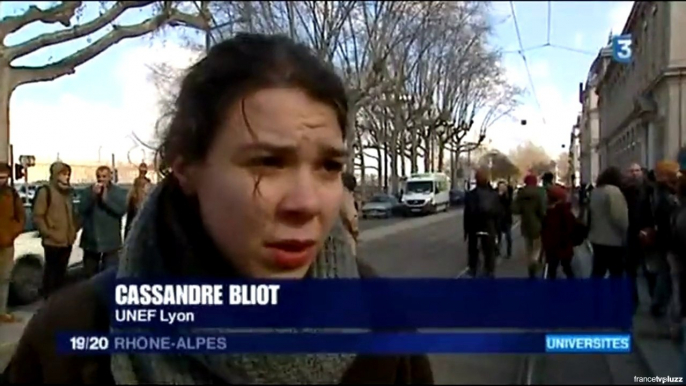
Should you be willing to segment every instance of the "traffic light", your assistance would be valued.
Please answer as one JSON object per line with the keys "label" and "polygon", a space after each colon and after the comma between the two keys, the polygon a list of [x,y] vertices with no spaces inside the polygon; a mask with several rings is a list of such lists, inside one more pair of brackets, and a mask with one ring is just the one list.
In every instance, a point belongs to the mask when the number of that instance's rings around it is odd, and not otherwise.
{"label": "traffic light", "polygon": [[20,164],[14,164],[15,168],[14,179],[17,180],[22,179],[25,175],[24,170],[24,166]]}

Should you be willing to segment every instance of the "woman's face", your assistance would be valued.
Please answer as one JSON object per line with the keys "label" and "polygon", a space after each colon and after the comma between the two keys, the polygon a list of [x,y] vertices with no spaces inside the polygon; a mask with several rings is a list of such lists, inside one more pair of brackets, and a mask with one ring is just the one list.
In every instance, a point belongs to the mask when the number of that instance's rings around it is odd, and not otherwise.
{"label": "woman's face", "polygon": [[225,256],[246,276],[256,278],[302,278],[314,260],[339,213],[343,192],[341,172],[346,159],[346,148],[335,112],[332,108],[311,98],[298,89],[263,89],[244,98],[244,114],[240,101],[226,110],[225,120],[203,164],[187,167],[181,174],[180,180],[185,190],[197,194],[200,204],[201,216],[206,229]]}

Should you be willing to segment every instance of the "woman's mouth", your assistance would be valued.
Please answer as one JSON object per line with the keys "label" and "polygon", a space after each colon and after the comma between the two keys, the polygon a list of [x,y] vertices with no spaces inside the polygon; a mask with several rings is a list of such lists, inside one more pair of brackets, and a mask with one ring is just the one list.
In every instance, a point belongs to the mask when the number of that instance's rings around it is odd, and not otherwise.
{"label": "woman's mouth", "polygon": [[264,244],[270,252],[270,256],[275,265],[281,269],[290,270],[300,268],[305,266],[312,262],[316,256],[316,242],[313,240],[281,240]]}

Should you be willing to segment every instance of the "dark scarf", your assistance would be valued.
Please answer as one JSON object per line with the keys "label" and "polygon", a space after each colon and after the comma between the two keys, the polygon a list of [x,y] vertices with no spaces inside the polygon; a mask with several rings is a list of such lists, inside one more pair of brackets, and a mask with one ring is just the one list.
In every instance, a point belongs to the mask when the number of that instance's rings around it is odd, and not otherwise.
{"label": "dark scarf", "polygon": [[[140,278],[185,277],[220,277],[227,278],[239,276],[236,271],[221,254],[204,229],[200,220],[197,200],[185,197],[172,179],[162,183],[150,194],[134,222],[120,258],[118,277]],[[241,384],[334,384],[339,382],[354,359],[355,355],[343,354],[292,355],[221,354],[213,355],[190,354],[186,355],[158,355],[129,353],[113,355],[111,363],[112,373],[117,384],[212,384],[216,383]],[[314,278],[359,278],[356,261],[345,238],[345,231],[339,221],[332,231],[325,246],[310,270],[309,275]]]}

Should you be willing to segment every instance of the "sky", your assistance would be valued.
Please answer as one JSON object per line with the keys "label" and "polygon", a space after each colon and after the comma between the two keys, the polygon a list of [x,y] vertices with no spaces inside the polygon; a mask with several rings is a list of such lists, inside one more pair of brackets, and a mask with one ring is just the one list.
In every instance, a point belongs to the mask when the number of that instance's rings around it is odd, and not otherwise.
{"label": "sky", "polygon": [[[40,160],[50,161],[59,157],[68,162],[89,161],[107,162],[113,152],[120,159],[130,157],[135,164],[152,153],[135,146],[131,132],[144,139],[154,139],[156,122],[159,115],[158,92],[150,80],[150,66],[163,61],[176,68],[185,68],[197,60],[197,54],[183,47],[178,31],[123,41],[79,68],[74,74],[53,81],[20,86],[13,94],[10,113],[11,135],[15,158],[22,154],[33,154]],[[585,81],[589,67],[601,47],[606,44],[610,31],[620,33],[631,9],[632,2],[550,2],[550,44],[567,48],[561,49],[550,46],[532,50],[526,48],[548,44],[548,3],[543,1],[513,3],[517,22],[532,81],[529,82],[523,59],[517,52],[520,48],[509,2],[494,2],[492,10],[495,28],[492,44],[503,50],[503,63],[508,79],[525,90],[518,108],[508,117],[502,119],[489,128],[487,136],[490,146],[506,152],[529,140],[545,148],[551,157],[556,157],[569,142],[570,131],[582,106],[578,102],[578,83]],[[19,65],[40,65],[65,56],[89,43],[88,38],[45,49],[16,61]],[[21,42],[38,34],[63,28],[39,24],[29,26],[8,37],[5,44]],[[27,6],[27,2],[1,2],[0,15],[13,14]],[[140,11],[124,14],[124,23],[134,22],[144,17]],[[87,7],[81,18],[86,21],[96,15],[98,5]],[[519,124],[524,118],[527,122],[526,127]]]}

